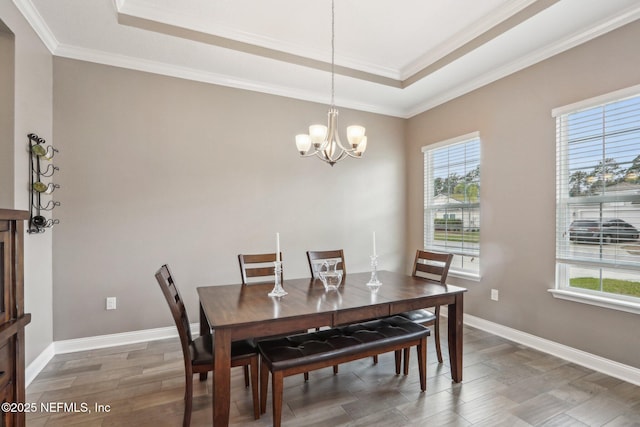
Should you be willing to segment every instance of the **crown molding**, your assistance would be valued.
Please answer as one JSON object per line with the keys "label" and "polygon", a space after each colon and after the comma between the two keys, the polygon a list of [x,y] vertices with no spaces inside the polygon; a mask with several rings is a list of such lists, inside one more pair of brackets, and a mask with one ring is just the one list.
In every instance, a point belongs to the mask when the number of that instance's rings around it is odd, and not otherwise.
{"label": "crown molding", "polygon": [[13,2],[16,7],[24,17],[51,53],[55,55],[59,42],[58,41],[38,11],[30,0],[13,0]]}
{"label": "crown molding", "polygon": [[[16,6],[52,54],[56,56],[91,62],[218,85],[318,103],[326,104],[326,94],[312,91],[301,90],[259,82],[182,66],[63,44],[58,41],[30,0],[12,0]],[[389,107],[386,103],[371,104],[343,98],[337,100],[337,105],[341,107],[407,119],[493,82],[588,41],[640,18],[640,5],[629,8],[616,16],[605,19],[596,25],[560,40],[482,75],[434,96],[424,95],[426,101],[400,108]],[[117,7],[121,7],[125,0],[114,0]],[[401,96],[408,88],[396,88]],[[521,0],[521,6],[530,0]],[[358,76],[351,75],[350,78],[358,79]],[[377,81],[371,84],[384,84]],[[452,63],[444,68],[456,65]]]}
{"label": "crown molding", "polygon": [[[61,44],[56,49],[55,56],[112,66],[195,81],[285,97],[323,104],[327,104],[327,93],[319,93],[294,89],[287,87],[258,83],[254,81],[241,79],[227,75],[219,74],[181,66],[100,51]],[[338,98],[335,103],[340,107],[398,117],[402,117],[404,112],[382,105],[369,104],[342,98]]]}
{"label": "crown molding", "polygon": [[415,106],[405,111],[405,118],[409,118],[484,86],[542,61],[605,34],[640,18],[640,6],[635,6],[616,16],[602,21],[597,25],[557,41],[545,47],[532,52],[527,55],[493,70],[454,88]]}
{"label": "crown molding", "polygon": [[399,79],[404,81],[426,68],[480,36],[514,15],[538,0],[518,0],[513,3],[492,12],[438,45],[437,50],[429,52],[406,65],[399,72]]}

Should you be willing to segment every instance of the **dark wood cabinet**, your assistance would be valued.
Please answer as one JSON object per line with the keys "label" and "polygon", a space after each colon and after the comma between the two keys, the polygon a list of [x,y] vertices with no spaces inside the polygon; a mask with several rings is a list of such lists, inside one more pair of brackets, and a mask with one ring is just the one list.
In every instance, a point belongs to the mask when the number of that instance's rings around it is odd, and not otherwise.
{"label": "dark wood cabinet", "polygon": [[[23,211],[0,209],[0,402],[25,403],[25,326],[30,322],[31,316],[24,313],[24,259],[23,252],[24,230],[24,221],[29,218],[29,212]],[[0,426],[25,426],[24,413],[1,411],[0,416]]]}

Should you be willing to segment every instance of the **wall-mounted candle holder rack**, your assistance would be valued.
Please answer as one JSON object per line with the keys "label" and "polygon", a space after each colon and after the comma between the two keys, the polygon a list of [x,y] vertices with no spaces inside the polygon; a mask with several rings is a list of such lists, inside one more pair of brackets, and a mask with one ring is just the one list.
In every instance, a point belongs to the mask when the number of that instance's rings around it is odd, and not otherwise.
{"label": "wall-mounted candle holder rack", "polygon": [[[51,178],[60,169],[52,163],[53,156],[59,151],[50,145],[46,146],[46,141],[35,134],[32,133],[28,135],[29,142],[30,174],[29,190],[30,192],[30,214],[29,225],[27,231],[29,233],[43,233],[48,228],[59,223],[59,219],[47,218],[43,215],[43,211],[52,211],[55,207],[60,206],[60,202],[53,200],[52,193],[61,186],[47,180],[43,180],[43,178]],[[43,197],[50,197],[52,198],[43,202]],[[44,162],[46,167],[42,168]]]}

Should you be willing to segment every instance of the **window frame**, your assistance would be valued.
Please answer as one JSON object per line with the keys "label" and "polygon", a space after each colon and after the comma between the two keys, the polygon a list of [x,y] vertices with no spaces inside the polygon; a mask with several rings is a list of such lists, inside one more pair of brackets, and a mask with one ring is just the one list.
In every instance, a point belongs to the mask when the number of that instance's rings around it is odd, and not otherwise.
{"label": "window frame", "polygon": [[[459,268],[454,264],[450,265],[449,276],[458,277],[475,281],[479,281],[481,277],[480,252],[480,239],[478,235],[477,249],[473,250],[454,250],[450,247],[445,248],[434,245],[430,245],[429,242],[433,242],[433,238],[429,239],[429,234],[436,230],[432,223],[435,217],[432,213],[439,209],[450,207],[457,209],[476,209],[478,228],[478,233],[480,233],[481,225],[481,212],[480,208],[481,202],[480,196],[477,202],[466,202],[459,205],[451,206],[448,204],[438,206],[438,208],[433,208],[427,205],[434,198],[432,188],[433,186],[428,183],[433,183],[434,179],[433,172],[433,158],[432,153],[443,148],[469,143],[477,140],[479,152],[479,157],[478,166],[481,170],[481,149],[482,143],[479,132],[475,131],[467,134],[434,143],[421,148],[423,155],[423,246],[425,250],[432,250],[436,252],[448,252],[458,256],[473,257],[477,258],[478,265],[477,270]],[[481,178],[481,171],[478,180],[478,184],[480,184]]]}
{"label": "window frame", "polygon": [[[606,194],[576,197],[569,197],[570,181],[568,138],[565,125],[569,115],[585,110],[604,106],[608,104],[631,98],[640,97],[640,85],[630,87],[561,107],[552,110],[552,115],[556,120],[556,236],[555,240],[556,252],[556,258],[555,262],[556,270],[554,288],[548,290],[557,298],[633,313],[640,314],[640,297],[579,288],[570,286],[569,270],[572,266],[598,269],[602,280],[606,273],[613,271],[634,274],[640,279],[640,264],[628,263],[619,265],[614,262],[604,260],[600,262],[589,259],[582,259],[578,256],[567,255],[566,247],[567,243],[562,231],[567,230],[572,221],[569,215],[572,205],[591,205],[598,206],[601,212],[601,218],[606,203],[629,201],[633,203],[640,201],[637,196],[617,196],[613,197]],[[603,133],[603,149],[606,144]],[[598,245],[603,245],[602,239]]]}

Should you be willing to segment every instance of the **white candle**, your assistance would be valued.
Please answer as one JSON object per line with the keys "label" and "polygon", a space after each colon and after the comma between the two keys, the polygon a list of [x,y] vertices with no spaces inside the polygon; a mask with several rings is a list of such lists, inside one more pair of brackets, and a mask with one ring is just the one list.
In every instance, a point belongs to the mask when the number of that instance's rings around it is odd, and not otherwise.
{"label": "white candle", "polygon": [[376,253],[376,235],[374,230],[373,235],[373,256],[374,256],[378,255]]}
{"label": "white candle", "polygon": [[276,233],[276,261],[279,262],[280,262],[280,240],[279,233],[280,232]]}

